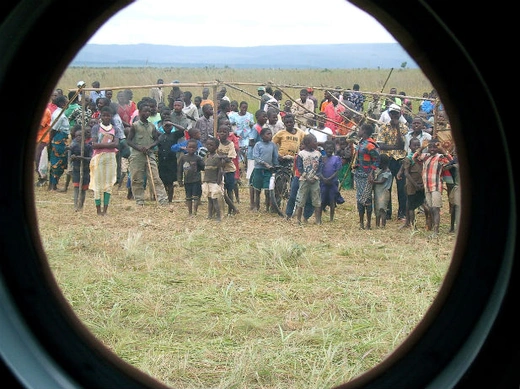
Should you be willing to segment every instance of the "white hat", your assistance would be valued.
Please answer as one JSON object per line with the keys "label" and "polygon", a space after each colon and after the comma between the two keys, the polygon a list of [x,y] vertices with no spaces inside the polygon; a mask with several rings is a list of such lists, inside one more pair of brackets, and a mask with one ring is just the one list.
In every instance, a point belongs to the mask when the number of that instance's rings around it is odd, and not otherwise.
{"label": "white hat", "polygon": [[391,112],[393,111],[401,113],[399,112],[401,112],[401,108],[396,104],[391,104],[389,107],[388,111]]}

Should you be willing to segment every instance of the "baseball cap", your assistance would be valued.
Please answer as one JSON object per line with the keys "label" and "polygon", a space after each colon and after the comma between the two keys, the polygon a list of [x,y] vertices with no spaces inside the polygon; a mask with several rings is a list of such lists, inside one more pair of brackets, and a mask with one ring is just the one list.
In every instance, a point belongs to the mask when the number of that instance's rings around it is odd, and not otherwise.
{"label": "baseball cap", "polygon": [[389,112],[395,111],[396,112],[400,112],[401,110],[401,108],[396,104],[391,104],[389,107]]}
{"label": "baseball cap", "polygon": [[266,89],[266,88],[261,86],[260,88],[259,86],[257,90],[260,91],[264,91],[265,93]]}

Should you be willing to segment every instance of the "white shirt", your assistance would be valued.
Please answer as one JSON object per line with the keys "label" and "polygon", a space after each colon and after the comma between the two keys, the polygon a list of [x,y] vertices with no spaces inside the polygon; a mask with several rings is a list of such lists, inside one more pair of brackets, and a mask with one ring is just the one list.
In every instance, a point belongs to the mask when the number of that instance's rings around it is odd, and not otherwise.
{"label": "white shirt", "polygon": [[409,147],[409,143],[412,138],[417,138],[421,142],[421,146],[424,140],[431,140],[432,138],[431,134],[427,133],[426,131],[422,130],[422,133],[418,136],[414,136],[413,137],[414,131],[410,131],[404,136],[405,140],[404,149],[407,153],[407,155],[410,151]]}
{"label": "white shirt", "polygon": [[[385,123],[389,123],[391,120],[388,110],[384,110],[386,111],[383,111],[379,119],[379,122]],[[403,115],[400,115],[399,120],[400,123],[407,124],[407,122]]]}
{"label": "white shirt", "polygon": [[182,110],[186,115],[191,117],[196,120],[194,121],[188,117],[189,123],[187,130],[191,129],[195,124],[197,119],[199,119],[199,115],[198,110],[196,106],[192,101],[187,107],[185,103],[185,105]]}
{"label": "white shirt", "polygon": [[312,129],[307,129],[306,133],[312,134],[316,137],[318,144],[321,144],[329,140],[329,136],[332,137],[333,135],[333,131],[329,127],[325,127],[321,129],[316,129],[310,128]]}

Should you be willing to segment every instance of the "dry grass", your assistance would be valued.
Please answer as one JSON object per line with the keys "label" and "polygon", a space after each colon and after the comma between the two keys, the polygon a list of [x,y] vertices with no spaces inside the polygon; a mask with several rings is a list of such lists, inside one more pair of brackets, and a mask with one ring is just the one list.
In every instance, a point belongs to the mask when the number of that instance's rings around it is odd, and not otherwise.
{"label": "dry grass", "polygon": [[206,219],[206,204],[202,204],[197,217],[189,217],[183,201],[183,190],[177,190],[174,212],[148,201],[144,209],[137,209],[134,202],[126,199],[126,190],[114,191],[108,216],[97,216],[90,191],[83,212],[73,212],[72,190],[65,194],[34,188],[39,228],[50,266],[65,296],[78,316],[103,343],[124,360],[172,387],[179,388],[329,388],[352,379],[380,362],[403,341],[421,319],[436,296],[451,260],[455,236],[448,233],[447,207],[443,209],[440,239],[429,241],[422,214],[418,218],[418,230],[398,229],[400,221],[389,221],[385,229],[359,230],[354,191],[343,191],[346,202],[337,209],[335,221],[329,222],[327,213],[321,226],[310,223],[302,226],[265,212],[249,212],[246,188],[241,189],[240,215],[225,218],[221,223]]}

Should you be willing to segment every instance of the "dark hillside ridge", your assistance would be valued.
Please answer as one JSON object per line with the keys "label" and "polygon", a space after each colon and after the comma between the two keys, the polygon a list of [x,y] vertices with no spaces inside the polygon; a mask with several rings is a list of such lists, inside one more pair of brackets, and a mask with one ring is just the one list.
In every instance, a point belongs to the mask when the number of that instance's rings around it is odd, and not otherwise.
{"label": "dark hillside ridge", "polygon": [[406,63],[405,68],[418,68],[418,66],[398,43],[380,43],[372,44],[301,45],[242,47],[190,47],[146,44],[126,45],[110,45],[88,44],[80,51],[72,62],[70,66],[105,67],[202,67],[265,68],[311,68],[325,69],[400,68]]}

